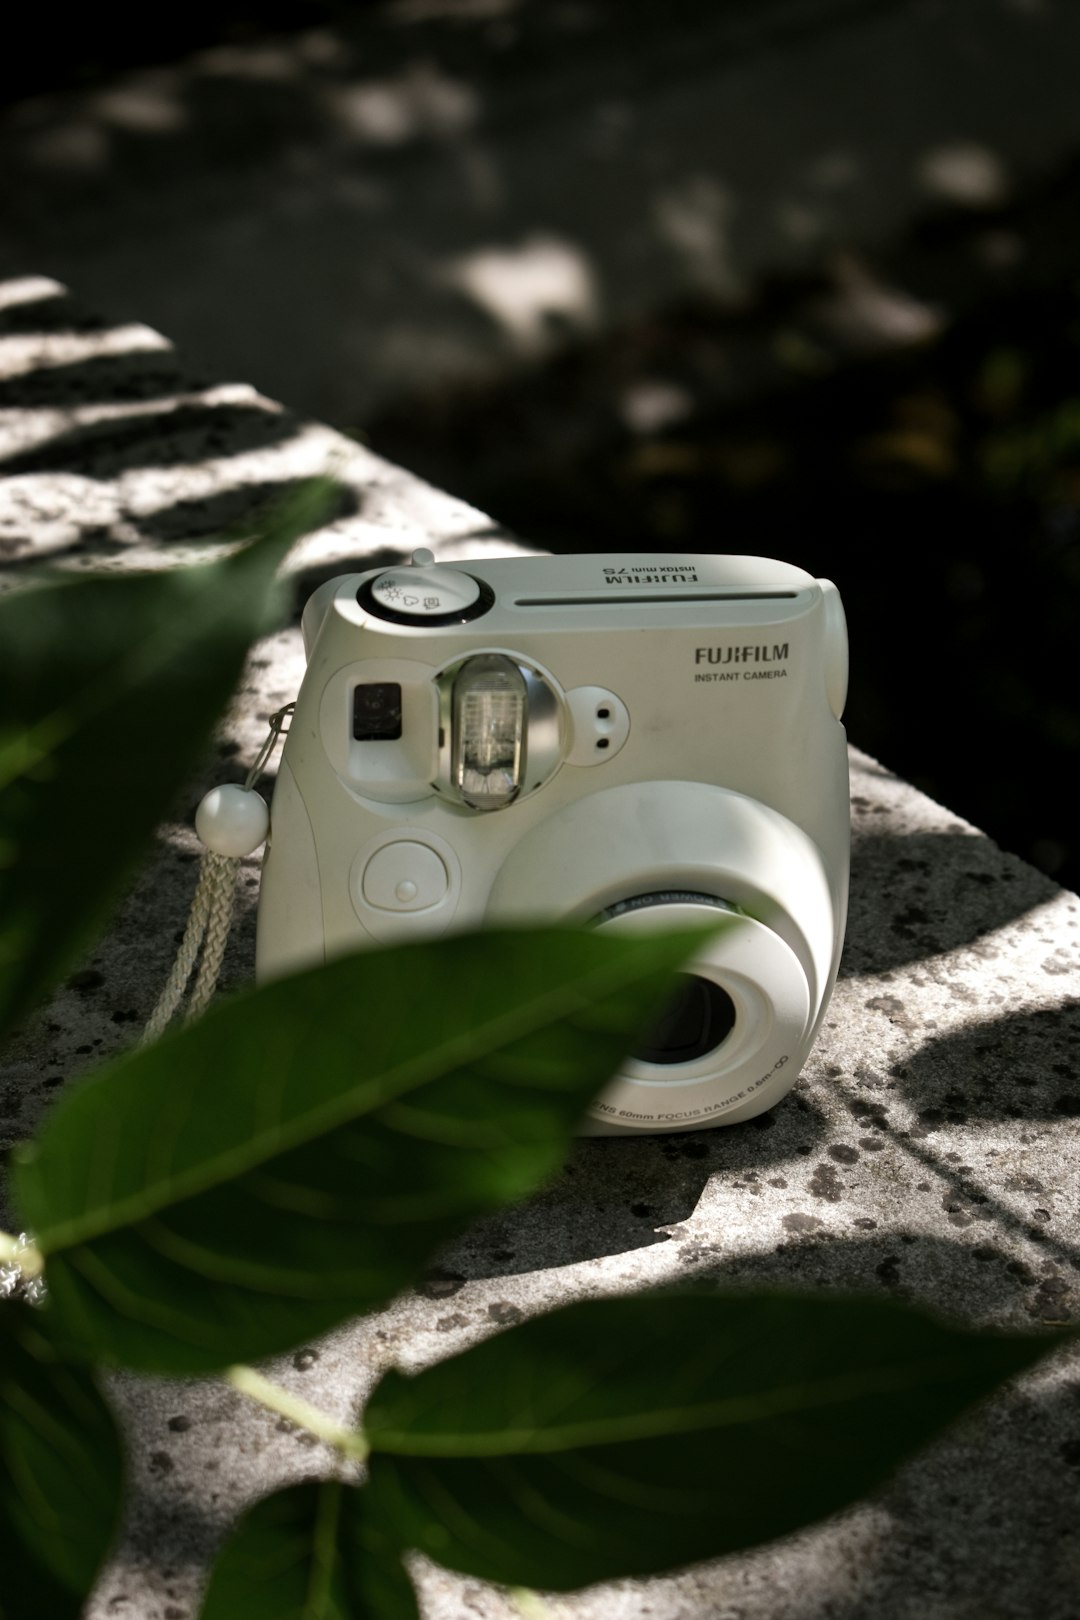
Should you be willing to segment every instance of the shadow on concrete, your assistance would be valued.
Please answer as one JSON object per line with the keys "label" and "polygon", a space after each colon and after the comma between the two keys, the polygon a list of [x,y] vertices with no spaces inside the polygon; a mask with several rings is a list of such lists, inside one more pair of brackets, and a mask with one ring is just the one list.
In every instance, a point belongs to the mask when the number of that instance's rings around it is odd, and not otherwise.
{"label": "shadow on concrete", "polygon": [[1002,853],[988,838],[966,833],[864,833],[860,811],[876,808],[855,795],[849,916],[840,975],[847,977],[876,974],[976,943],[1054,898],[1060,891],[1055,883],[1020,860]]}
{"label": "shadow on concrete", "polygon": [[[178,501],[172,505],[132,520],[139,531],[149,539],[166,542],[180,542],[217,536],[224,540],[234,540],[249,534],[294,492],[302,490],[310,480],[293,479],[244,484],[204,498]],[[325,526],[360,515],[363,501],[355,488],[338,484],[333,504],[323,520]],[[399,560],[396,552],[390,560]]]}
{"label": "shadow on concrete", "polygon": [[26,409],[91,405],[98,402],[117,402],[151,400],[194,390],[190,376],[182,373],[171,349],[159,348],[96,356],[72,363],[43,367],[15,377],[0,380],[0,407]]}
{"label": "shadow on concrete", "polygon": [[[932,1137],[937,1128],[988,1120],[1045,1120],[1080,1119],[1080,1000],[1062,1005],[980,1022],[938,1039],[928,1040],[911,1059],[892,1070],[910,1101],[920,1110],[915,1139]],[[1052,955],[1046,963],[1052,976],[1072,971]]]}
{"label": "shadow on concrete", "polygon": [[0,336],[36,335],[40,333],[61,334],[91,333],[106,330],[114,323],[101,314],[93,312],[81,304],[77,298],[64,290],[31,298],[0,308]]}
{"label": "shadow on concrete", "polygon": [[725,1129],[646,1137],[583,1139],[576,1144],[569,1160],[547,1189],[526,1205],[505,1212],[478,1227],[442,1255],[433,1277],[436,1297],[446,1292],[446,1279],[506,1276],[556,1268],[607,1255],[629,1253],[671,1240],[666,1229],[690,1218],[711,1176],[721,1174],[763,1197],[769,1190],[769,1174],[794,1156],[807,1158],[822,1147],[828,1124],[797,1091],[777,1110]]}
{"label": "shadow on concrete", "polygon": [[0,468],[8,476],[25,473],[64,472],[105,481],[130,468],[148,466],[182,467],[277,445],[295,433],[295,419],[273,408],[231,404],[183,404],[164,412],[154,412],[89,424],[51,437],[47,442],[3,459]]}
{"label": "shadow on concrete", "polygon": [[753,1254],[725,1255],[721,1244],[699,1244],[690,1233],[681,1245],[682,1276],[738,1287],[772,1287],[886,1294],[956,1319],[1000,1321],[1003,1316],[1023,1316],[1033,1330],[1073,1315],[1080,1300],[1080,1280],[1076,1265],[1050,1254],[1038,1266],[1013,1258],[990,1234],[953,1241],[923,1232],[898,1230],[843,1235],[809,1221],[796,1232],[791,1229],[769,1248]]}
{"label": "shadow on concrete", "polygon": [[[3,570],[14,578],[20,574],[36,576],[45,565],[78,558],[89,565],[124,556],[138,536],[163,545],[218,542],[225,547],[250,538],[274,518],[276,510],[293,491],[301,491],[310,481],[300,478],[240,485],[200,499],[183,500],[144,515],[118,514],[125,534],[115,534],[113,525],[84,523],[69,541],[51,547],[47,552],[29,551],[21,556],[3,557]],[[360,515],[363,501],[355,488],[341,485],[327,524]],[[297,621],[309,593],[305,588],[295,604]],[[399,561],[400,553],[388,554],[388,561]],[[236,778],[240,782],[246,773],[241,771]],[[328,576],[342,570],[328,569]],[[272,785],[273,773],[266,779]]]}

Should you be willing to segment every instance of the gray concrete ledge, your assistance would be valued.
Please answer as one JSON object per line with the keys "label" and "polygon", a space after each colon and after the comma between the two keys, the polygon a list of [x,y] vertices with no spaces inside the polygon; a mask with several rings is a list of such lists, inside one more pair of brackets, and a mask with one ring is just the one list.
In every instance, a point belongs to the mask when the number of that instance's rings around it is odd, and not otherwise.
{"label": "gray concrete ledge", "polygon": [[[343,1419],[354,1415],[385,1366],[421,1366],[555,1303],[696,1277],[896,1293],[974,1322],[1032,1327],[1080,1315],[1080,1010],[1076,1004],[1080,902],[858,752],[852,751],[854,857],[850,930],[842,975],[820,1041],[793,1092],[768,1116],[743,1126],[675,1137],[583,1142],[546,1195],[479,1230],[445,1257],[420,1290],[281,1362],[280,1380]],[[333,463],[351,492],[351,508],[293,554],[299,589],[348,562],[399,554],[422,540],[450,557],[514,545],[494,524],[325,428],[296,420],[246,387],[217,388],[189,375],[166,342],[146,327],[104,327],[48,283],[0,283],[0,527],[8,585],[39,568],[162,566],[200,553],[223,520],[236,524],[271,491]],[[911,1465],[876,1499],[785,1541],[659,1580],[616,1584],[550,1603],[553,1620],[1071,1620],[1080,1612],[1080,1361],[1061,1354]],[[321,1450],[219,1384],[115,1378],[112,1389],[131,1436],[135,1494],[125,1537],[88,1610],[89,1620],[185,1620],[195,1616],[205,1564],[232,1517],[255,1496],[326,1466]],[[211,781],[237,776],[263,734],[265,715],[296,693],[303,659],[293,626],[257,646],[218,743],[89,963],[2,1057],[0,1133],[8,1144],[32,1129],[58,1086],[132,1038],[163,982],[194,889],[196,847],[189,811]],[[432,1620],[511,1620],[516,1612],[501,1593],[418,1566],[425,1613]],[[225,985],[250,977],[258,866],[246,863]]]}

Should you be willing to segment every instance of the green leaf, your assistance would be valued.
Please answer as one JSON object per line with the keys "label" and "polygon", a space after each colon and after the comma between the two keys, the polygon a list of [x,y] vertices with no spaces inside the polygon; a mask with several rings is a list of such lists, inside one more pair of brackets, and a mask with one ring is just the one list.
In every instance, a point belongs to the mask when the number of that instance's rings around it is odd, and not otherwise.
{"label": "green leaf", "polygon": [[207,745],[207,737],[238,679],[249,643],[275,623],[282,598],[273,576],[284,554],[300,535],[319,525],[328,509],[330,485],[313,482],[284,506],[255,543],[214,564],[150,574],[74,577],[0,596],[0,1036],[22,1019],[87,947],[129,875],[134,861]]}
{"label": "green leaf", "polygon": [[0,1618],[10,1620],[76,1620],[118,1525],[124,1469],[120,1438],[110,1412],[86,1369],[66,1363],[50,1336],[48,1314],[23,1305],[7,1304],[0,1308],[0,1543],[3,1549],[0,1582]]}
{"label": "green leaf", "polygon": [[366,1491],[336,1481],[302,1483],[263,1500],[244,1516],[216,1561],[199,1620],[420,1620],[416,1598],[396,1545],[365,1512]]}
{"label": "green leaf", "polygon": [[386,1299],[415,1280],[435,1251],[485,1213],[522,1199],[544,1182],[561,1161],[579,1116],[660,1010],[676,969],[702,944],[702,932],[614,939],[583,931],[486,932],[366,953],[238,997],[159,1045],[131,1053],[63,1097],[34,1144],[17,1151],[13,1196],[43,1255],[52,1307],[84,1352],[148,1370],[195,1373],[280,1351]]}
{"label": "green leaf", "polygon": [[563,1590],[606,1579],[655,1573],[781,1536],[864,1495],[905,1456],[1001,1380],[1024,1369],[1058,1341],[966,1332],[895,1304],[849,1299],[690,1290],[579,1304],[532,1321],[411,1378],[393,1372],[377,1387],[364,1417],[371,1450],[369,1486],[383,1521],[394,1524],[402,1543],[454,1569],[500,1583]]}

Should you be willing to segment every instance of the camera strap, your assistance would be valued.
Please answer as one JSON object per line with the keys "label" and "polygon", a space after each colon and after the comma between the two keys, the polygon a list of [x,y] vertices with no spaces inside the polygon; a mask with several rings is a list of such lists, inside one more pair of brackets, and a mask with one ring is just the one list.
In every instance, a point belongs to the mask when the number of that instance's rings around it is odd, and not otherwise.
{"label": "camera strap", "polygon": [[255,790],[281,737],[286,734],[295,703],[288,703],[269,717],[268,733],[242,785],[210,790],[203,800],[196,815],[196,827],[204,846],[197,885],[185,931],[168,979],[144,1029],[140,1044],[147,1044],[159,1038],[179,1011],[194,971],[195,976],[184,1014],[186,1023],[198,1018],[208,1007],[216,987],[232,923],[238,871],[243,855],[252,853],[264,839],[268,823],[265,805]]}

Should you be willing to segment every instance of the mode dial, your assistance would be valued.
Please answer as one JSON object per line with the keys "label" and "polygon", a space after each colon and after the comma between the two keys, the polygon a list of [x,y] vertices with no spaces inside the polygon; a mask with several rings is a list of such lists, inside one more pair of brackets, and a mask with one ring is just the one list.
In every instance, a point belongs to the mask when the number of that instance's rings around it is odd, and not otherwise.
{"label": "mode dial", "polygon": [[493,604],[494,595],[489,586],[458,570],[438,566],[428,550],[414,552],[410,565],[387,570],[361,585],[357,595],[360,605],[368,612],[381,619],[398,624],[435,627],[469,622],[487,612]]}

